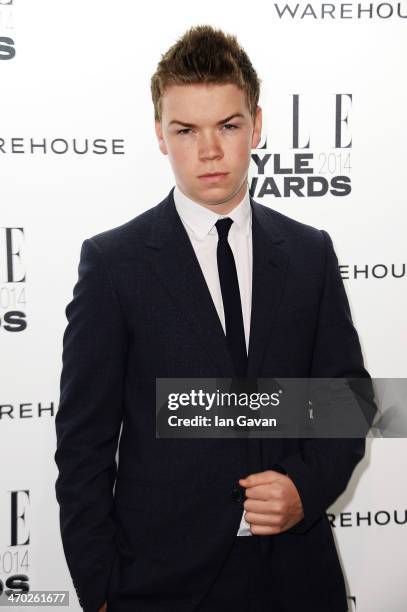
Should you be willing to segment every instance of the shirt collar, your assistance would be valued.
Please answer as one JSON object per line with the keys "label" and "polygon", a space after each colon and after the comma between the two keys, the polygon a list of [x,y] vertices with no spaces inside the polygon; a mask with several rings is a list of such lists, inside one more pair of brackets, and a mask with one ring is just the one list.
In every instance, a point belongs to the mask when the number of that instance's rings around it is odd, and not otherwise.
{"label": "shirt collar", "polygon": [[226,217],[230,217],[239,229],[247,236],[251,227],[251,207],[248,187],[246,190],[244,197],[236,207],[231,212],[226,215],[221,215],[201,205],[184,194],[176,183],[173,194],[175,205],[178,213],[182,220],[197,237],[202,240],[212,229],[216,232],[214,226],[218,219]]}

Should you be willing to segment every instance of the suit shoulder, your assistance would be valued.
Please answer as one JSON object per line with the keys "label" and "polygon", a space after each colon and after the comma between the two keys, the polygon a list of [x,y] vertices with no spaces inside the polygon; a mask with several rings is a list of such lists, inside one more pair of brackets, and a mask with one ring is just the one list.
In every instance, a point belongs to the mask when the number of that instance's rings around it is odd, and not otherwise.
{"label": "suit shoulder", "polygon": [[110,229],[103,231],[92,236],[90,238],[109,259],[122,259],[127,256],[135,253],[139,247],[143,247],[151,229],[156,212],[165,204],[165,199],[159,203],[142,212],[128,221]]}
{"label": "suit shoulder", "polygon": [[283,237],[293,240],[302,240],[307,242],[308,244],[313,243],[322,246],[324,245],[324,236],[327,232],[305,223],[292,218],[284,214],[262,204],[256,203],[268,218],[272,226],[276,228]]}

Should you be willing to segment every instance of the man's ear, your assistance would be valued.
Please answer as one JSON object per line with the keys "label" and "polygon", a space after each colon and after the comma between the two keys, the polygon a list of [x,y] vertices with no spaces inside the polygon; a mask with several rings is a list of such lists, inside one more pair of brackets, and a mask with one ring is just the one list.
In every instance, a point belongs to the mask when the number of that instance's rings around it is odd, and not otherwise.
{"label": "man's ear", "polygon": [[169,154],[168,153],[167,147],[163,135],[161,123],[158,119],[155,122],[155,129],[158,142],[161,152],[165,155]]}
{"label": "man's ear", "polygon": [[260,106],[257,106],[256,113],[254,121],[254,128],[252,138],[252,142],[251,147],[252,149],[257,147],[261,139],[262,121],[262,110]]}

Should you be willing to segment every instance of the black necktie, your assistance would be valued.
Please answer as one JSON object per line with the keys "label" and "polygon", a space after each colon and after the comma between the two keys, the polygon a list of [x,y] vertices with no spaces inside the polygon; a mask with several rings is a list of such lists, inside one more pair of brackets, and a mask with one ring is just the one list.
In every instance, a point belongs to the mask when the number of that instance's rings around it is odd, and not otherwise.
{"label": "black necktie", "polygon": [[225,316],[226,338],[235,368],[237,377],[242,378],[246,377],[247,367],[247,355],[242,310],[238,280],[235,262],[231,248],[228,242],[228,233],[233,221],[230,217],[218,220],[215,224],[218,232],[217,260],[220,284],[222,295]]}

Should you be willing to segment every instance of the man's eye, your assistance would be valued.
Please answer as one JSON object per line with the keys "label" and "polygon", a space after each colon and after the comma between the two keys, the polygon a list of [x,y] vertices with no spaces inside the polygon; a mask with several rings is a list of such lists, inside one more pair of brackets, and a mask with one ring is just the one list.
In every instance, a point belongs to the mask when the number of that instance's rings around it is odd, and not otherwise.
{"label": "man's eye", "polygon": [[186,129],[182,129],[177,132],[179,134],[186,134],[190,132],[190,128],[184,128]]}
{"label": "man's eye", "polygon": [[234,131],[232,130],[237,129],[237,126],[232,124],[224,124],[223,127],[228,129],[225,131]]}

